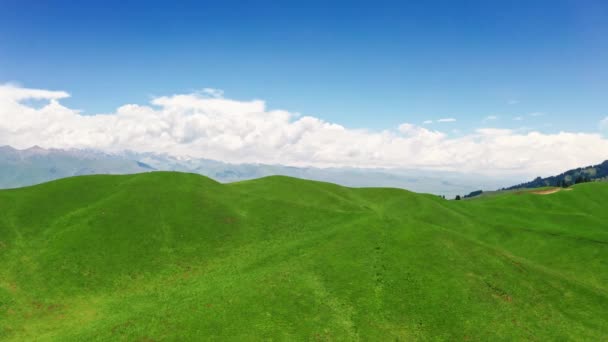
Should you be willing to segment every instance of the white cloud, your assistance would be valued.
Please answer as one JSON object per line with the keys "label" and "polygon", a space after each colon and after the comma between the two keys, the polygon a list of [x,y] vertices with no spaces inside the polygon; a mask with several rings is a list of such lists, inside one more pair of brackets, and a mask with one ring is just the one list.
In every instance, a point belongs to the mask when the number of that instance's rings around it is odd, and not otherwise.
{"label": "white cloud", "polygon": [[600,129],[605,131],[608,132],[608,116],[601,120],[600,123]]}
{"label": "white cloud", "polygon": [[402,123],[398,128],[399,132],[403,133],[406,137],[410,137],[419,138],[430,141],[434,141],[443,139],[446,136],[442,133],[437,131],[432,131],[422,127],[407,123]]}
{"label": "white cloud", "polygon": [[515,121],[523,121],[523,117],[521,116],[517,116],[512,119]]}
{"label": "white cloud", "polygon": [[485,117],[483,121],[486,122],[486,121],[490,121],[497,120],[498,118],[498,116],[492,115]]}
{"label": "white cloud", "polygon": [[14,101],[18,101],[30,99],[39,100],[51,100],[51,101],[69,97],[70,96],[67,92],[61,91],[53,91],[37,89],[33,89],[23,88],[16,85],[10,84],[6,84],[4,85],[0,85],[0,101],[9,99]]}
{"label": "white cloud", "polygon": [[433,120],[427,120],[423,121],[423,124],[432,124],[433,122]]}
{"label": "white cloud", "polygon": [[510,99],[507,103],[507,104],[512,105],[520,104],[518,103],[521,101],[513,99],[511,101]]}
{"label": "white cloud", "polygon": [[204,88],[201,90],[201,94],[206,95],[210,97],[218,98],[222,98],[224,95],[224,91],[220,89],[210,88]]}
{"label": "white cloud", "polygon": [[533,112],[529,114],[529,115],[533,117],[537,117],[545,115],[545,113],[541,112]]}
{"label": "white cloud", "polygon": [[[127,104],[120,107],[112,114],[84,115],[61,104],[60,99],[70,96],[64,92],[30,89],[8,85],[0,86],[0,144],[23,148],[35,145],[60,148],[94,148],[114,153],[127,149],[142,152],[167,153],[176,156],[206,158],[236,163],[274,163],[287,165],[324,167],[331,166],[419,168],[481,172],[489,174],[504,174],[547,175],[573,167],[596,163],[608,157],[608,140],[599,134],[563,132],[552,134],[486,128],[452,138],[442,132],[407,123],[402,124],[396,129],[376,132],[360,129],[351,129],[310,116],[299,116],[283,110],[269,110],[262,100],[240,101],[199,93],[155,97],[149,105]],[[49,101],[42,108],[34,108],[24,103],[33,98]]]}
{"label": "white cloud", "polygon": [[442,119],[438,119],[437,122],[442,123],[456,122],[455,121],[457,120],[454,118],[440,118]]}

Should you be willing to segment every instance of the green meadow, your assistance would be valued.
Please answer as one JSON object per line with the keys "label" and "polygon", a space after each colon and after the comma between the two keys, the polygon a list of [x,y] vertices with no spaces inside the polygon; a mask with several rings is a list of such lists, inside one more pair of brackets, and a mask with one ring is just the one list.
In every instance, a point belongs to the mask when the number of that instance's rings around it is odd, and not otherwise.
{"label": "green meadow", "polygon": [[196,341],[200,340],[353,341],[415,341],[608,340],[608,183],[584,183],[552,194],[508,193],[464,201],[447,201],[435,196],[387,188],[348,188],[331,184],[277,176],[223,185],[200,175],[165,172],[132,175],[74,177],[25,188],[0,191],[0,341]]}

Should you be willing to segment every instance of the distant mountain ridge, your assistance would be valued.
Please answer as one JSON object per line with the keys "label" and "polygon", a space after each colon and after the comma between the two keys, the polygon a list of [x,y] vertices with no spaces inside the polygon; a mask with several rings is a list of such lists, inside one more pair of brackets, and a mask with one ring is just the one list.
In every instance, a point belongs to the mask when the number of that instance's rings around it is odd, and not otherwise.
{"label": "distant mountain ridge", "polygon": [[510,190],[524,188],[532,188],[556,186],[567,186],[582,182],[595,181],[608,181],[608,159],[602,163],[595,165],[573,169],[569,170],[558,175],[544,178],[538,177],[532,181],[505,188],[502,190]]}
{"label": "distant mountain ridge", "polygon": [[37,184],[56,179],[79,175],[102,174],[129,174],[146,172],[156,170],[147,164],[122,157],[93,150],[80,150],[46,149],[36,146],[25,149],[16,149],[10,146],[0,146],[0,188],[13,188]]}
{"label": "distant mountain ridge", "polygon": [[496,189],[520,181],[521,177],[513,178],[503,178],[456,172],[400,169],[333,168],[297,167],[281,165],[255,164],[233,164],[201,158],[181,158],[163,154],[126,151],[115,153],[107,153],[96,150],[80,149],[47,149],[37,146],[19,150],[9,146],[0,146],[0,188],[13,188],[37,184],[65,177],[92,174],[129,174],[153,171],[177,171],[201,174],[223,183],[253,179],[273,175],[282,175],[306,179],[330,182],[353,187],[389,187],[406,189],[417,192],[430,193],[452,197],[458,194],[464,194],[480,188],[491,188]]}

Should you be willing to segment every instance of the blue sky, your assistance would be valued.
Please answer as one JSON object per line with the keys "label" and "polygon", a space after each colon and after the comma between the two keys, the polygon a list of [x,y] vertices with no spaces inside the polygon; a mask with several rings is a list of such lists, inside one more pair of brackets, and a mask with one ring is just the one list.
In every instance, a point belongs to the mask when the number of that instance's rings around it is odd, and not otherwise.
{"label": "blue sky", "polygon": [[[62,102],[87,113],[111,112],[124,103],[146,103],[154,96],[188,92],[206,87],[223,89],[228,97],[243,100],[264,99],[270,108],[279,108],[314,116],[352,128],[385,129],[406,121],[420,124],[427,119],[454,118],[458,120],[442,128],[466,130],[487,126],[511,128],[528,127],[545,132],[567,131],[597,131],[599,120],[608,115],[608,4],[604,1],[449,1],[391,2],[333,1],[265,2],[199,1],[195,2],[105,1],[84,5],[69,1],[5,1],[0,2],[0,83],[13,82],[29,87],[67,91],[73,96]],[[498,116],[491,123],[482,121],[487,116]]]}
{"label": "blue sky", "polygon": [[[99,1],[95,2],[2,0],[0,4],[0,145],[19,147],[91,148],[111,152],[130,150],[227,161],[325,167],[330,166],[407,168],[480,172],[490,174],[550,175],[569,168],[598,163],[608,158],[608,3],[604,1],[426,1],[422,2],[304,1],[219,1],[209,2]],[[224,97],[212,92],[201,92],[205,88],[223,89]]]}

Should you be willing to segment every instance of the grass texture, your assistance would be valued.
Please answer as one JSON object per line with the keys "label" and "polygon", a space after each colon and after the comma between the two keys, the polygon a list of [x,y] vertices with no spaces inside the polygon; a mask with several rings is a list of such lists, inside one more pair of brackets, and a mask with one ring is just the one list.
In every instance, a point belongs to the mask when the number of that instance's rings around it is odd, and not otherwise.
{"label": "grass texture", "polygon": [[277,176],[223,185],[197,174],[157,172],[135,175],[74,177],[25,188],[0,191],[0,341],[175,341],[204,340],[411,341],[608,340],[608,183],[588,183],[548,195],[510,193],[465,201],[446,201],[436,196],[386,188],[348,188],[331,184]]}

